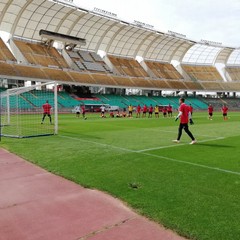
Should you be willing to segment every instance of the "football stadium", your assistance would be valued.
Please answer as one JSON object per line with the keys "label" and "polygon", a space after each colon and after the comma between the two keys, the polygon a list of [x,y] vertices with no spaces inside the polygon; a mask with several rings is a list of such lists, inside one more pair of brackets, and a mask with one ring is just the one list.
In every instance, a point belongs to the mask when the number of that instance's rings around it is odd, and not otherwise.
{"label": "football stadium", "polygon": [[[39,239],[94,240],[161,240],[176,239],[209,240],[240,240],[240,108],[240,48],[224,46],[220,43],[206,40],[196,41],[188,38],[183,34],[171,31],[164,32],[155,29],[152,25],[136,20],[132,22],[119,18],[117,14],[100,8],[89,9],[76,5],[72,0],[0,0],[0,174],[0,240],[35,240]],[[100,228],[97,223],[103,219],[102,215],[78,217],[78,222],[71,223],[72,206],[76,212],[81,207],[83,200],[63,205],[61,209],[69,214],[62,219],[61,211],[50,209],[44,214],[37,208],[31,207],[32,200],[46,205],[54,198],[48,193],[58,189],[58,183],[44,192],[51,183],[50,179],[44,186],[34,186],[42,193],[31,195],[30,200],[24,200],[26,189],[43,175],[56,176],[89,191],[99,191],[115,199],[121,204],[146,220],[172,233],[177,237],[148,234],[148,228],[143,228],[135,222],[135,230],[129,226],[137,217],[123,217],[115,221],[106,220]],[[189,118],[194,122],[187,124],[194,138],[190,138],[185,131],[178,137],[180,127],[179,98],[184,98],[186,106],[193,106]],[[22,167],[23,161],[44,171],[44,174],[36,173],[30,176],[31,182],[22,182],[29,170]],[[6,153],[22,161],[5,159]],[[15,176],[16,168],[22,168],[22,173]],[[17,188],[13,190],[13,181],[18,182]],[[86,222],[90,223],[88,229],[83,227]],[[84,202],[92,202],[91,195]],[[115,216],[111,210],[105,210],[110,215]],[[25,213],[34,215],[25,219]],[[118,236],[110,234],[117,229]],[[30,235],[30,228],[36,234]],[[48,215],[52,219],[45,222]],[[66,228],[67,236],[63,233]]]}

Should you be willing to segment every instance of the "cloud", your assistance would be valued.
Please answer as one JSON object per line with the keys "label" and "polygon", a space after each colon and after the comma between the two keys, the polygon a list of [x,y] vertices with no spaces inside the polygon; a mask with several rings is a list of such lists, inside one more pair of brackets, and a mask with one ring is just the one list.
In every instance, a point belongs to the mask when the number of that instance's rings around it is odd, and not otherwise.
{"label": "cloud", "polygon": [[98,1],[94,0],[75,0],[75,3],[80,4],[83,6],[87,6],[91,9],[97,7],[117,14],[119,18],[123,19],[130,22],[136,20],[153,25],[158,31],[164,31],[171,30],[186,35],[189,39],[198,40],[204,39],[219,42],[223,42],[224,45],[235,46],[240,46],[240,33],[238,33],[240,22],[240,0],[203,0],[199,1],[185,0],[150,0],[146,1],[132,0],[123,0],[119,1],[105,0]]}

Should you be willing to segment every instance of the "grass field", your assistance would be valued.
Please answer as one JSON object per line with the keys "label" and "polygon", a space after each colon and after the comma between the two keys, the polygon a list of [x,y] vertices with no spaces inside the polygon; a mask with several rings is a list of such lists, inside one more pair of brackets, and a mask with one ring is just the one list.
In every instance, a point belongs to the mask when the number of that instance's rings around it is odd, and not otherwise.
{"label": "grass field", "polygon": [[86,187],[99,189],[121,199],[138,212],[176,231],[181,235],[191,239],[204,240],[235,240],[240,239],[240,128],[240,113],[229,113],[230,119],[224,122],[221,113],[215,113],[212,121],[208,120],[206,113],[194,113],[194,125],[189,127],[199,143],[193,145],[189,145],[190,140],[184,131],[180,144],[171,143],[177,136],[178,123],[173,118],[131,119],[102,119],[97,115],[89,115],[87,120],[78,119],[73,115],[59,115],[59,134],[54,136],[24,139],[18,139],[2,138],[1,146],[50,171],[80,184]]}

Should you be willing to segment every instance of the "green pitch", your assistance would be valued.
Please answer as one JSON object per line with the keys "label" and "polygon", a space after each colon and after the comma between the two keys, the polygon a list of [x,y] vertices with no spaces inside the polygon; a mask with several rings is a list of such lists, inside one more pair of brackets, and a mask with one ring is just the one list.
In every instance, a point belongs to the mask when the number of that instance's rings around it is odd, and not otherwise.
{"label": "green pitch", "polygon": [[177,137],[178,123],[172,118],[164,118],[160,115],[160,119],[141,119],[132,118],[122,119],[111,118],[102,119],[97,115],[87,115],[88,119],[77,118],[73,115],[59,115],[59,134],[54,136],[24,139],[18,139],[2,138],[1,146],[50,171],[87,187],[103,190],[124,201],[140,213],[156,221],[188,238],[202,240],[233,240],[240,239],[240,124],[240,113],[229,113],[230,120],[223,121],[221,113],[214,113],[213,120],[208,120],[206,111],[205,113],[194,113],[193,117],[195,124],[189,127],[199,143],[195,145],[189,145],[190,140],[184,131],[180,144],[171,143]]}

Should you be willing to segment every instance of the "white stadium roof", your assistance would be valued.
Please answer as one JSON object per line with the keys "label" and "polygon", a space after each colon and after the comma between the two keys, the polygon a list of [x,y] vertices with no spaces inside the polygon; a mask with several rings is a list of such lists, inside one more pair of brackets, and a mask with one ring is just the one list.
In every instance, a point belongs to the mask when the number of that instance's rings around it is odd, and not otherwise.
{"label": "white stadium roof", "polygon": [[134,58],[140,56],[147,60],[171,62],[171,60],[184,61],[193,64],[214,64],[214,61],[227,64],[229,56],[231,55],[231,64],[240,65],[239,50],[234,55],[235,49],[212,44],[208,42],[201,42],[199,43],[173,33],[163,33],[141,23],[130,23],[117,18],[116,16],[103,12],[98,12],[80,8],[74,5],[68,0],[57,1],[43,0],[0,0],[0,33],[8,33],[10,37],[16,37],[28,39],[35,41],[44,41],[45,39],[38,34],[41,29],[80,38],[86,39],[86,45],[81,47],[81,49],[96,52],[100,50],[104,51],[108,54]]}

